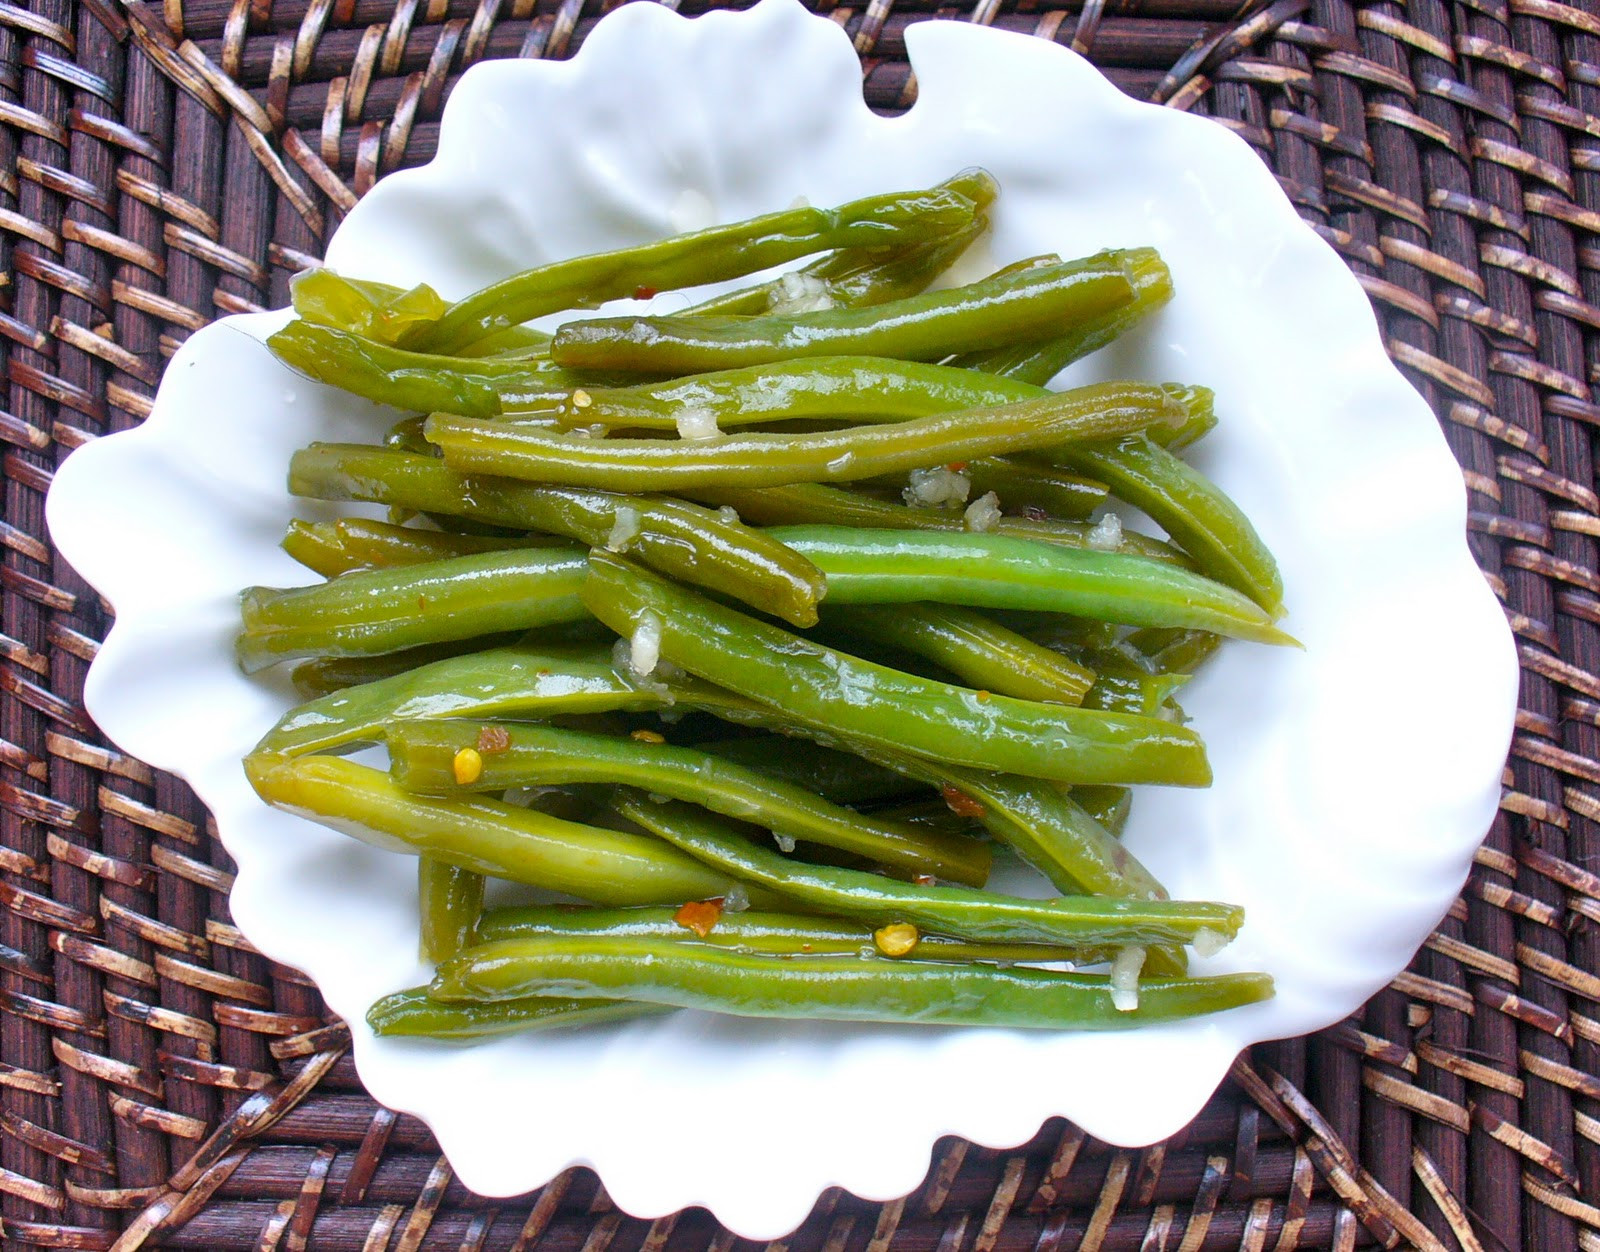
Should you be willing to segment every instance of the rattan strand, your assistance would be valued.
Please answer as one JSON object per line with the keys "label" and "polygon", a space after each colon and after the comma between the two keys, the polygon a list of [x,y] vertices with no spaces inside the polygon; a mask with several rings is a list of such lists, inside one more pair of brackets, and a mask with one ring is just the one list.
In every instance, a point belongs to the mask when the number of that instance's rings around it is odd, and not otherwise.
{"label": "rattan strand", "polygon": [[[894,112],[913,102],[903,29],[931,15],[987,22],[1076,46],[1132,94],[1214,116],[1254,145],[1303,214],[1346,258],[1372,297],[1393,355],[1439,413],[1469,485],[1473,547],[1515,626],[1524,668],[1522,709],[1500,817],[1455,908],[1406,973],[1351,1020],[1314,1038],[1257,1047],[1184,1135],[1142,1153],[1113,1150],[1056,1121],[1014,1152],[942,1142],[922,1188],[886,1207],[829,1192],[787,1247],[835,1252],[1349,1248],[1374,1244],[1468,1251],[1600,1248],[1600,673],[1600,518],[1589,432],[1600,416],[1600,20],[1592,3],[1548,0],[1278,0],[1072,0],[1066,3],[819,2],[856,40],[870,104]],[[441,102],[465,66],[489,56],[569,56],[609,5],[589,0],[36,0],[26,9],[0,4],[0,337],[4,366],[0,609],[0,1214],[10,1246],[248,1248],[731,1249],[738,1244],[700,1211],[648,1223],[619,1214],[584,1170],[511,1202],[464,1193],[421,1125],[373,1105],[353,1077],[343,1036],[303,977],[256,956],[227,921],[228,862],[191,794],[105,745],[80,709],[81,678],[107,623],[103,604],[48,547],[41,506],[54,464],[79,442],[142,420],[165,356],[214,316],[282,303],[288,280],[380,173],[432,154]]]}

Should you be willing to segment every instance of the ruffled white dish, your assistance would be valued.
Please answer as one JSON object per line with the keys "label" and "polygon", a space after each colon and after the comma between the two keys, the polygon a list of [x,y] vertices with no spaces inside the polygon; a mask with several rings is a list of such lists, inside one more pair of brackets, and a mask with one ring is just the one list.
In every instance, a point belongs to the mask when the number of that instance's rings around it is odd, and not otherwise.
{"label": "ruffled white dish", "polygon": [[417,982],[413,863],[264,808],[246,785],[238,759],[288,704],[286,687],[240,677],[230,658],[238,588],[307,580],[275,545],[289,517],[318,512],[284,493],[289,452],[311,439],[373,438],[392,415],[293,376],[259,345],[282,315],[232,318],[196,334],[172,362],[144,427],[85,447],[62,467],[49,501],[49,526],[64,555],[117,607],[117,623],[91,672],[85,699],[102,728],[126,750],[186,778],[210,807],[240,870],[231,905],[241,929],[267,954],[308,971],[353,1029],[359,1071],[377,1099],[426,1119],[466,1185],[489,1195],[527,1191],[571,1163],[592,1164],[621,1208],[647,1217],[702,1203],[739,1234],[765,1239],[793,1228],[828,1184],[884,1199],[915,1187],[941,1134],[1012,1146],[1056,1113],[1113,1142],[1141,1145],[1175,1132],[1202,1106],[1241,1047],[1320,1028],[1348,1014],[1400,970],[1454,897],[1493,812],[1515,704],[1516,667],[1506,625],[1466,547],[1460,475],[1431,414],[1386,359],[1370,307],[1345,266],[1298,218],[1246,144],[1205,120],[1130,102],[1073,53],[1041,41],[950,22],[913,26],[907,36],[921,94],[909,115],[886,121],[863,106],[857,62],[842,31],[789,0],[764,0],[752,11],[685,20],[653,4],[628,5],[606,19],[570,63],[494,62],[472,69],[451,97],[436,161],[382,181],[338,230],[327,259],[339,271],[459,295],[529,264],[786,206],[931,183],[969,164],[986,166],[1003,185],[990,259],[1153,243],[1170,262],[1179,295],[1149,327],[1071,371],[1074,379],[1129,375],[1213,386],[1223,422],[1196,456],[1249,513],[1281,560],[1300,652],[1231,644],[1183,699],[1210,746],[1217,782],[1209,791],[1141,794],[1127,841],[1179,896],[1242,902],[1250,918],[1242,938],[1209,965],[1274,973],[1277,999],[1216,1018],[1115,1036],[739,1023],[690,1014],[619,1027],[461,1048],[373,1039],[361,1016],[378,995]]}

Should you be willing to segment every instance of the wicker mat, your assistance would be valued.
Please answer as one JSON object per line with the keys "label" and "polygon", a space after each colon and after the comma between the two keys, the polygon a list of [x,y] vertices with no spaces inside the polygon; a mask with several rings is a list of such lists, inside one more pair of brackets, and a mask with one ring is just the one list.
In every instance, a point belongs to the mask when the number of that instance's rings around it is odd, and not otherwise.
{"label": "wicker mat", "polygon": [[[1524,672],[1522,709],[1501,812],[1464,894],[1409,970],[1354,1018],[1313,1038],[1254,1048],[1190,1129],[1148,1151],[1117,1151],[1055,1121],[1023,1148],[1000,1153],[944,1141],[920,1190],[886,1207],[829,1192],[787,1246],[796,1252],[1397,1247],[1498,1251],[1600,1249],[1600,562],[1591,430],[1600,414],[1600,6],[1547,0],[1277,0],[1073,0],[940,8],[931,0],[878,0],[830,9],[861,50],[869,103],[894,112],[916,95],[903,58],[906,25],[936,15],[1025,30],[1086,52],[1132,95],[1211,115],[1253,144],[1310,223],[1344,255],[1375,302],[1392,354],[1438,412],[1469,484],[1474,549],[1517,631]],[[0,352],[5,371],[0,666],[0,1242],[13,1247],[676,1250],[744,1247],[699,1210],[647,1224],[618,1213],[590,1173],[577,1169],[530,1196],[490,1203],[463,1190],[422,1125],[377,1106],[359,1088],[344,1036],[304,977],[259,958],[228,921],[229,861],[185,787],[106,746],[79,706],[82,677],[107,622],[102,603],[47,546],[41,508],[54,464],[79,442],[141,421],[167,355],[214,316],[284,303],[287,282],[377,175],[432,155],[441,103],[464,66],[489,56],[567,57],[601,14],[599,0],[37,0],[0,4]]]}

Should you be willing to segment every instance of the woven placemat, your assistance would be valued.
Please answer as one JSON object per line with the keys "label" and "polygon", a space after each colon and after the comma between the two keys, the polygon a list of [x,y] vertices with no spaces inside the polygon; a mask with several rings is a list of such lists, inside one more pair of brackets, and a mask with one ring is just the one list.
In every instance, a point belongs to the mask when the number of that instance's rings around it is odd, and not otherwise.
{"label": "woven placemat", "polygon": [[[1375,303],[1392,354],[1438,412],[1470,487],[1473,548],[1516,629],[1525,678],[1502,809],[1464,893],[1410,969],[1355,1017],[1316,1037],[1254,1048],[1191,1128],[1146,1151],[1114,1150],[1057,1121],[1013,1152],[941,1142],[924,1186],[889,1206],[829,1192],[787,1246],[795,1251],[1347,1249],[1371,1244],[1471,1251],[1600,1249],[1600,675],[1600,517],[1589,431],[1600,415],[1600,21],[1594,0],[1413,0],[1410,4],[1314,0],[1097,0],[946,7],[924,0],[818,5],[856,40],[871,105],[896,112],[916,97],[904,58],[904,27],[934,15],[988,23],[1071,44],[1133,95],[1211,115],[1253,144],[1308,221],[1345,256]],[[490,56],[567,57],[610,0],[32,0],[26,10],[0,1],[0,338],[5,374],[0,671],[0,1243],[19,1247],[679,1250],[744,1247],[699,1210],[649,1223],[623,1216],[583,1169],[515,1201],[485,1201],[463,1191],[422,1125],[377,1106],[359,1088],[344,1036],[304,977],[257,956],[228,921],[229,861],[187,789],[106,745],[80,708],[81,680],[107,623],[103,604],[49,548],[41,509],[54,465],[76,444],[143,419],[166,356],[214,316],[284,303],[287,283],[379,174],[432,155],[441,103],[465,65]]]}

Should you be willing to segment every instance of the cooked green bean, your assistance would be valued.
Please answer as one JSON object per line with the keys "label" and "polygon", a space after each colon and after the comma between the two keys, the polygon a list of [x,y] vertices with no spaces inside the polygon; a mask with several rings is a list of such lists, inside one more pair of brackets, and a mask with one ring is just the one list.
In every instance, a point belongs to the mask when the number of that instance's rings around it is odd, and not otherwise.
{"label": "cooked green bean", "polygon": [[328,578],[362,568],[387,568],[424,563],[459,556],[516,548],[560,546],[561,538],[533,535],[512,537],[463,535],[420,529],[364,519],[349,518],[331,522],[290,521],[281,545],[287,553],[302,564]]}
{"label": "cooked green bean", "polygon": [[435,323],[415,325],[402,340],[408,347],[451,353],[504,329],[549,313],[655,290],[693,286],[740,277],[822,250],[863,247],[894,247],[936,238],[969,224],[977,210],[972,201],[948,188],[865,197],[831,210],[804,206],[631,247],[558,261],[518,273],[453,304]]}
{"label": "cooked green bean", "polygon": [[1111,786],[1076,786],[1071,789],[1071,799],[1105,829],[1114,836],[1120,836],[1126,824],[1131,808],[1131,792],[1128,788]]}
{"label": "cooked green bean", "polygon": [[1084,519],[1105,503],[1108,493],[1105,483],[999,457],[977,459],[967,464],[961,472],[969,480],[971,497],[977,498],[991,492],[997,496],[1002,507],[1015,511],[1036,510],[1061,518]]}
{"label": "cooked green bean", "polygon": [[825,589],[824,577],[809,561],[735,518],[687,502],[661,497],[629,497],[590,490],[542,487],[500,478],[463,476],[430,457],[360,445],[316,444],[295,453],[290,465],[289,490],[296,495],[318,499],[363,501],[439,513],[459,514],[481,522],[564,535],[592,547],[614,544],[664,573],[756,605],[800,626],[816,622],[816,604]]}
{"label": "cooked green bean", "polygon": [[1052,450],[1050,460],[1106,482],[1117,497],[1138,508],[1162,526],[1208,576],[1249,596],[1275,617],[1283,612],[1283,585],[1277,563],[1246,516],[1225,493],[1172,452],[1153,440],[1136,435],[1118,439],[1113,446],[1065,446]]}
{"label": "cooked green bean", "polygon": [[960,356],[953,364],[1043,386],[1069,364],[1105,346],[1172,298],[1171,273],[1152,249],[1138,249],[1130,254],[1130,277],[1134,290],[1133,301],[1043,342],[1015,344]]}
{"label": "cooked green bean", "polygon": [[1273,985],[1266,975],[1238,974],[1209,978],[1141,981],[1135,1008],[1118,1010],[1108,978],[1027,968],[805,957],[772,958],[705,946],[646,939],[594,939],[575,949],[557,940],[530,938],[483,945],[443,965],[429,988],[429,996],[446,1000],[493,1001],[519,998],[552,988],[579,998],[630,999],[751,1017],[1058,1029],[1120,1029],[1225,1010],[1268,998]]}
{"label": "cooked green bean", "polygon": [[414,352],[304,320],[294,320],[268,338],[267,346],[280,361],[315,380],[396,409],[416,411],[446,411],[484,417],[496,416],[505,408],[525,408],[542,399],[554,400],[569,394],[582,378],[542,357],[493,358],[462,358]]}
{"label": "cooked green bean", "polygon": [[[707,503],[733,508],[744,520],[767,526],[818,525],[894,530],[924,530],[938,532],[965,532],[968,528],[961,512],[936,508],[912,508],[818,483],[799,483],[785,486],[755,488],[733,487],[697,488],[689,494]],[[1093,527],[1084,522],[1000,517],[984,533],[1078,548],[1088,547]],[[1171,546],[1124,527],[1116,551],[1188,567],[1190,560]]]}
{"label": "cooked green bean", "polygon": [[568,368],[664,375],[703,372],[791,359],[848,353],[935,361],[953,352],[996,346],[1089,320],[1132,300],[1128,253],[1110,252],[1079,260],[987,279],[965,286],[917,295],[865,309],[834,309],[785,317],[717,318],[700,316],[604,318],[570,322],[560,328],[551,344],[551,359]]}
{"label": "cooked green bean", "polygon": [[[548,727],[453,721],[395,722],[384,731],[394,777],[407,791],[446,796],[527,786],[586,784],[626,785],[700,805],[732,818],[762,826],[793,846],[795,839],[851,853],[908,876],[928,875],[981,887],[987,879],[990,862],[989,846],[969,838],[953,838],[868,817],[833,804],[803,790],[693,749]],[[486,739],[495,746],[476,755],[472,778],[464,781],[455,766],[463,751],[475,751]]]}
{"label": "cooked green bean", "polygon": [[672,685],[639,683],[617,673],[608,649],[584,648],[552,649],[515,646],[453,657],[326,695],[287,712],[252,751],[257,755],[320,753],[381,741],[383,727],[391,720],[437,718],[538,718],[617,711],[651,711],[673,707],[715,709],[735,718],[741,707],[759,708],[711,685],[691,678],[674,678]]}
{"label": "cooked green bean", "polygon": [[594,937],[663,939],[709,944],[767,956],[829,955],[858,956],[866,949],[900,960],[968,960],[998,962],[1070,962],[1091,965],[1110,958],[1108,949],[1067,948],[1043,943],[974,943],[939,935],[916,935],[914,945],[904,952],[876,948],[873,925],[836,918],[817,918],[781,913],[724,910],[704,936],[686,928],[670,908],[604,908],[561,906],[532,906],[493,910],[485,915],[479,929],[480,942],[533,937],[565,937],[578,940]]}
{"label": "cooked green bean", "polygon": [[805,418],[906,420],[973,408],[994,407],[1039,397],[1041,390],[947,366],[871,356],[819,356],[616,387],[584,386],[558,399],[535,405],[539,417],[547,413],[568,426],[586,426],[596,422],[619,428],[677,430],[679,415],[685,410],[709,412],[723,428]]}
{"label": "cooked green bean", "polygon": [[711,486],[778,486],[798,482],[847,481],[1006,452],[1049,447],[1071,440],[1097,439],[1184,420],[1192,389],[1122,382],[1103,383],[994,408],[963,411],[907,421],[798,434],[745,431],[706,439],[594,439],[537,426],[434,414],[424,429],[452,469],[558,484],[624,491],[680,491]]}
{"label": "cooked green bean", "polygon": [[761,735],[699,743],[695,747],[732,763],[807,790],[839,805],[854,805],[881,801],[905,795],[909,785],[898,775],[851,753],[837,751],[804,739],[775,735]]}
{"label": "cooked green bean", "polygon": [[612,802],[617,811],[663,840],[725,874],[766,889],[768,893],[822,913],[858,918],[880,925],[907,921],[922,930],[975,941],[1032,942],[1095,947],[1124,944],[1188,944],[1203,930],[1231,939],[1243,921],[1243,910],[1228,904],[1068,896],[1045,900],[1027,900],[964,887],[907,884],[870,873],[792,861],[748,841],[702,811],[676,802],[657,803],[621,790]]}
{"label": "cooked green bean", "polygon": [[239,664],[248,674],[282,660],[313,655],[363,655],[395,651],[425,644],[575,620],[584,615],[575,593],[585,577],[586,563],[581,551],[563,548],[535,548],[477,554],[392,569],[354,571],[322,584],[286,589],[251,587],[241,594],[243,629],[234,648]]}
{"label": "cooked green bean", "polygon": [[290,675],[293,686],[303,700],[314,700],[326,695],[400,675],[437,662],[488,649],[509,646],[523,641],[526,631],[417,647],[391,653],[357,657],[317,657],[296,664]]}
{"label": "cooked green bean", "polygon": [[420,929],[420,947],[424,959],[435,963],[444,960],[476,942],[476,930],[483,904],[485,881],[481,874],[423,855],[418,858]]}
{"label": "cooked green bean", "polygon": [[919,678],[853,658],[732,610],[604,553],[591,553],[591,576],[582,589],[585,606],[620,635],[631,636],[645,627],[659,632],[659,656],[746,697],[826,729],[889,748],[996,771],[1090,783],[1162,782],[1178,785],[1205,785],[1210,773],[1198,736],[1165,723],[992,696]]}
{"label": "cooked green bean", "polygon": [[583,1000],[555,997],[528,997],[492,1002],[442,1002],[431,998],[424,986],[387,995],[372,1005],[365,1017],[368,1024],[379,1037],[422,1037],[453,1040],[468,1040],[529,1031],[584,1026],[628,1020],[670,1012],[671,1007],[631,1001]]}
{"label": "cooked green bean", "polygon": [[297,315],[308,322],[345,331],[379,343],[393,343],[413,325],[432,322],[449,306],[427,283],[404,289],[385,283],[345,277],[325,268],[313,268],[296,275],[290,282],[291,303]]}
{"label": "cooked green bean", "polygon": [[[311,756],[292,758],[253,755],[244,762],[249,780],[263,801],[380,847],[420,855],[484,875],[533,885],[605,904],[677,903],[726,895],[736,881],[651,837],[564,821],[537,811],[479,797],[445,800],[406,793],[384,773],[339,757]],[[753,902],[772,897],[753,886],[747,890]]]}
{"label": "cooked green bean", "polygon": [[1220,637],[1210,632],[1168,628],[1145,628],[1130,633],[1123,641],[1123,647],[1141,658],[1156,672],[1192,674],[1213,655],[1221,642]]}
{"label": "cooked green bean", "polygon": [[829,605],[931,601],[983,608],[1016,609],[1069,614],[1137,626],[1185,626],[1263,643],[1286,644],[1295,642],[1275,626],[1261,607],[1233,589],[1168,564],[1120,553],[1042,544],[984,533],[934,533],[918,531],[857,531],[845,527],[775,527],[767,533],[811,559],[826,574]]}

